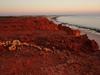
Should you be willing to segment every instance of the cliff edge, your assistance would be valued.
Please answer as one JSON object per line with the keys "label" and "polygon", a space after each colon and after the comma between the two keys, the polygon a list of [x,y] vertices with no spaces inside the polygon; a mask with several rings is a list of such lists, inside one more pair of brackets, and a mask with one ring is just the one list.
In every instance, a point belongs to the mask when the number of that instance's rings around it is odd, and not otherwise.
{"label": "cliff edge", "polygon": [[58,25],[49,20],[45,17],[1,17],[0,20],[0,75],[100,75],[100,51],[98,45],[95,40],[91,40],[87,37],[86,33],[85,35],[81,35],[79,30],[75,30],[68,27],[64,26],[61,24]]}

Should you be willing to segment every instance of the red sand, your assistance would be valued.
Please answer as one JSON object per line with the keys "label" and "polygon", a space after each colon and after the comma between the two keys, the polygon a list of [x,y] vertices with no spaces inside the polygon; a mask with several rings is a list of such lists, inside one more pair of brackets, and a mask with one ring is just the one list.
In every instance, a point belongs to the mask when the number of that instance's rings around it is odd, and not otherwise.
{"label": "red sand", "polygon": [[[0,42],[3,43],[4,41],[4,44],[1,44],[0,47],[0,75],[100,75],[100,53],[99,48],[97,43],[93,40],[88,39],[87,35],[80,35],[80,31],[78,30],[74,30],[68,27],[63,26],[61,25],[57,25],[50,21],[44,17],[8,17],[3,18],[0,18]],[[14,44],[7,44],[6,41],[10,41],[12,42],[14,40],[18,40],[22,43],[26,43],[29,45],[15,45],[15,47],[17,47],[14,51],[10,51],[9,48]]]}

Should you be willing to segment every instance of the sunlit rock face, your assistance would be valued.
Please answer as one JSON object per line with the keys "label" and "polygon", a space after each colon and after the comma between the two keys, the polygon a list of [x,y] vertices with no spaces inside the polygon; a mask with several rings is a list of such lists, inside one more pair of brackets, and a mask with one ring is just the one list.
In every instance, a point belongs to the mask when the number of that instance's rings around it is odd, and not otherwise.
{"label": "sunlit rock face", "polygon": [[81,35],[79,30],[73,30],[73,34],[77,37]]}
{"label": "sunlit rock face", "polygon": [[67,31],[65,32],[69,35],[75,35],[76,37],[80,36],[80,31],[79,30],[75,30],[70,28],[66,26],[64,26],[61,24],[59,24],[58,27],[59,30]]}
{"label": "sunlit rock face", "polygon": [[2,17],[4,18],[0,18],[0,75],[100,75],[100,51],[98,45],[95,40],[90,40],[86,34],[85,35],[81,35],[79,30],[75,30],[71,28],[64,26],[61,24],[58,25],[49,20],[45,17]]}

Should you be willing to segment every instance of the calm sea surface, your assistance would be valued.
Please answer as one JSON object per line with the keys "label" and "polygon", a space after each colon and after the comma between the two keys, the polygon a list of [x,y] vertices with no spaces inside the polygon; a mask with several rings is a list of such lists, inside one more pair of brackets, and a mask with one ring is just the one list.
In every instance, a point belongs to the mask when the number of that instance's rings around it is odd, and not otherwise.
{"label": "calm sea surface", "polygon": [[80,26],[82,26],[92,28],[99,29],[100,31],[100,16],[61,16],[57,18],[57,21],[65,23],[74,24]]}

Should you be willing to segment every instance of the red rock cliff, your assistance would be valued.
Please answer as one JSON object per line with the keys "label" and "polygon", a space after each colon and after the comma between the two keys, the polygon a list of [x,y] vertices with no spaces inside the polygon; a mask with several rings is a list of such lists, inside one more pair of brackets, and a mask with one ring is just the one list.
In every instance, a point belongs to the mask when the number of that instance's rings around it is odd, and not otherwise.
{"label": "red rock cliff", "polygon": [[68,27],[60,25],[58,25],[49,20],[45,17],[3,17],[1,18],[0,19],[0,75],[100,75],[100,51],[98,45],[95,40],[91,40],[86,36],[88,35],[80,35],[80,31],[78,30],[74,30]]}

